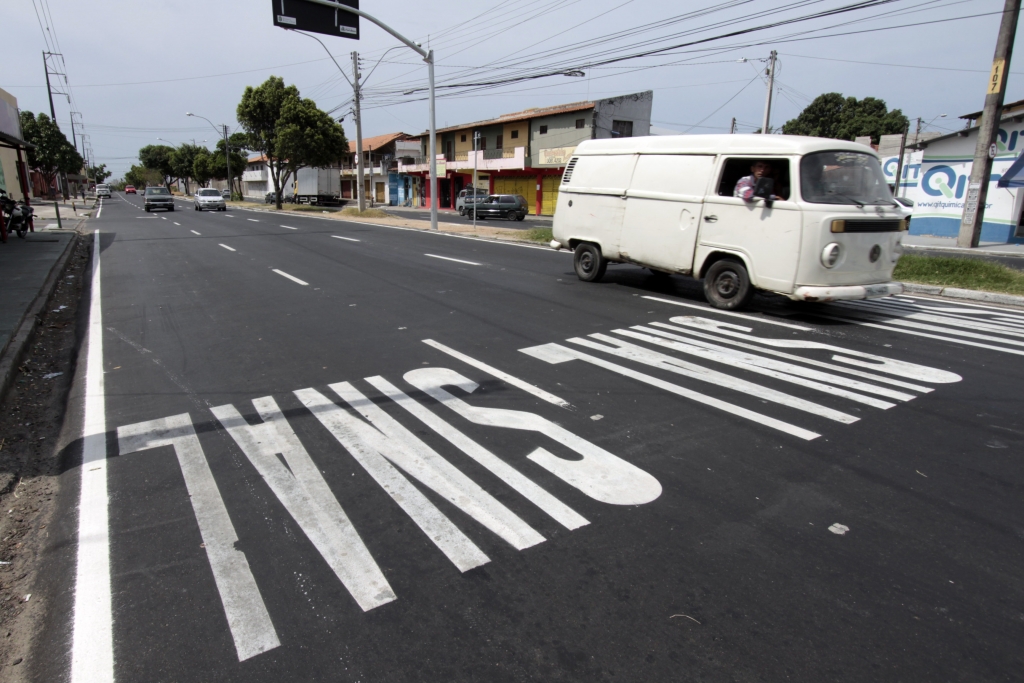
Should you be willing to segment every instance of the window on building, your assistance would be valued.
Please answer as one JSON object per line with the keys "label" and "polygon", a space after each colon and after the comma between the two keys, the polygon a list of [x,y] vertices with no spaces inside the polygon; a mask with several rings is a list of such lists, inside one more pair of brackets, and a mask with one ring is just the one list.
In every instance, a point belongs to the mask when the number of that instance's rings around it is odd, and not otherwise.
{"label": "window on building", "polygon": [[612,137],[633,137],[633,121],[625,121],[613,120],[612,125]]}
{"label": "window on building", "polygon": [[576,119],[575,124],[576,129],[581,129],[585,127],[585,119]]}
{"label": "window on building", "polygon": [[479,138],[478,147],[479,150],[485,150],[487,149],[486,142],[486,136],[481,135]]}
{"label": "window on building", "polygon": [[519,136],[519,130],[512,130],[509,136],[513,139],[517,139]]}
{"label": "window on building", "polygon": [[467,138],[468,137],[464,134],[462,134],[461,137],[461,142],[466,142]]}
{"label": "window on building", "polygon": [[496,134],[496,141],[495,148],[498,149],[503,149],[503,136],[502,134],[498,134],[497,136]]}
{"label": "window on building", "polygon": [[548,133],[548,126],[546,125],[542,125],[540,126],[539,127],[539,134],[543,135]]}

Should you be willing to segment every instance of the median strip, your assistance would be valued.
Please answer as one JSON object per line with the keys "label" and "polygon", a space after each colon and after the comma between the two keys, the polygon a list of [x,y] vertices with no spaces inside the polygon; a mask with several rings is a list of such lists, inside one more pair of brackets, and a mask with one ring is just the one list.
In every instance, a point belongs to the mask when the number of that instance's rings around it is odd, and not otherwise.
{"label": "median strip", "polygon": [[299,284],[304,286],[308,286],[308,283],[302,280],[280,270],[276,269],[271,269],[276,273]]}
{"label": "median strip", "polygon": [[484,264],[464,260],[447,257],[431,254],[423,254],[426,256],[439,259],[470,265],[479,266]]}
{"label": "median strip", "polygon": [[224,244],[219,244],[219,246],[228,250],[234,252],[237,250],[233,248]]}

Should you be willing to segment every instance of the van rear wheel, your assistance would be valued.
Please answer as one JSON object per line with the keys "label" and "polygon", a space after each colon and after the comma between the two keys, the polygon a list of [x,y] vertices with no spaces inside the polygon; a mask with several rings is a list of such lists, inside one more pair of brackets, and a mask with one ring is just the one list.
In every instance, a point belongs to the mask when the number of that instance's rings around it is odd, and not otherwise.
{"label": "van rear wheel", "polygon": [[733,310],[745,307],[752,297],[754,292],[746,269],[742,263],[733,259],[723,259],[714,263],[708,270],[704,279],[704,292],[709,303],[716,308],[726,310]]}
{"label": "van rear wheel", "polygon": [[605,273],[608,261],[602,256],[599,246],[589,243],[582,243],[575,248],[574,257],[574,269],[580,280],[589,282],[599,281]]}

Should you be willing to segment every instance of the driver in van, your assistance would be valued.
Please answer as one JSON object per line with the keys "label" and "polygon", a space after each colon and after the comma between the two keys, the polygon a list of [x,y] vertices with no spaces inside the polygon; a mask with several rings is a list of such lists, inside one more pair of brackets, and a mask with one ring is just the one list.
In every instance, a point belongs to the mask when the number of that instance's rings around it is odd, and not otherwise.
{"label": "driver in van", "polygon": [[[766,177],[772,177],[772,166],[766,161],[759,160],[754,162],[751,168],[751,175],[742,177],[737,183],[735,187],[733,196],[742,198],[746,202],[753,202],[757,199],[754,195],[755,186],[759,178]],[[777,198],[773,195],[769,198],[773,200]]]}

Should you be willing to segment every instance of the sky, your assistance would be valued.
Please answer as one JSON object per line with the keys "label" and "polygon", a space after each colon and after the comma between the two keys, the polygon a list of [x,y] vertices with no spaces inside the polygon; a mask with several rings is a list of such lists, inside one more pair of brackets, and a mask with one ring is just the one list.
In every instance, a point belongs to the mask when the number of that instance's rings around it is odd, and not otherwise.
{"label": "sky", "polygon": [[[361,0],[360,8],[409,38],[435,49],[437,83],[438,87],[437,127],[476,121],[519,110],[653,89],[652,124],[661,129],[690,134],[727,132],[734,116],[742,133],[760,127],[766,103],[765,60],[773,49],[779,54],[771,121],[774,128],[794,117],[817,95],[835,91],[847,96],[880,98],[912,119],[923,118],[924,130],[951,132],[965,125],[956,117],[982,108],[1003,2],[994,0],[489,0],[468,3]],[[339,119],[353,140],[352,91],[322,46],[309,37],[273,26],[273,13],[282,0],[177,0],[173,3],[63,0],[4,0],[4,38],[0,43],[0,87],[15,96],[22,111],[49,112],[42,51],[61,52],[67,81],[56,79],[72,98],[55,94],[54,105],[59,125],[71,138],[70,110],[79,112],[95,158],[120,177],[137,159],[138,149],[148,144],[195,142],[212,148],[217,134],[203,119],[185,117],[190,111],[236,130],[235,110],[245,88],[276,74]],[[428,71],[420,58],[378,27],[362,19],[360,40],[318,35],[350,77],[353,50],[360,54],[365,96],[363,100],[363,137],[395,132],[420,133],[428,128],[428,106],[424,92]],[[1006,101],[1024,99],[1024,64],[1011,66]],[[766,26],[852,5],[871,6],[782,25]],[[558,74],[499,84],[492,82],[553,72]],[[661,53],[619,61],[608,61],[656,49]],[[484,88],[465,84],[492,83]]]}

